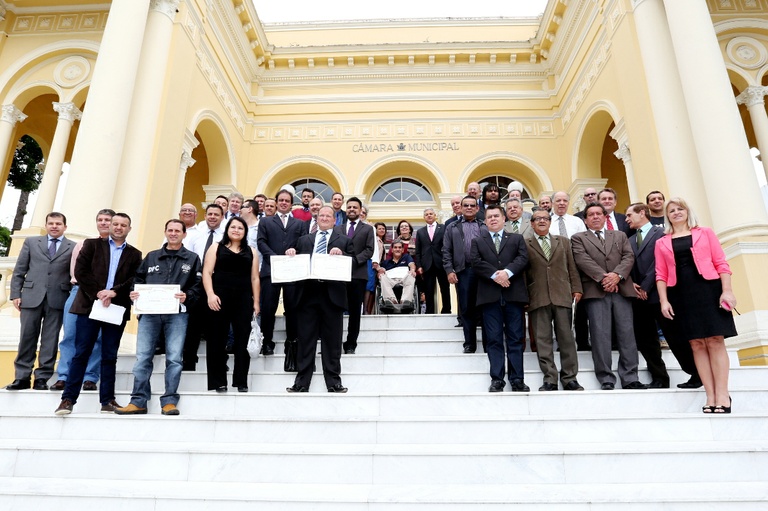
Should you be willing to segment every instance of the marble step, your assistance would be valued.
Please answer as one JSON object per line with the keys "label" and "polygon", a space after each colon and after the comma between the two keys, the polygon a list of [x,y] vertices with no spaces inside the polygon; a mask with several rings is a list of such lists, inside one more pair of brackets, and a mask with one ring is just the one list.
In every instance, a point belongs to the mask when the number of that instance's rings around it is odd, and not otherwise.
{"label": "marble step", "polygon": [[255,507],[264,511],[306,510],[329,511],[359,511],[403,509],[437,510],[449,507],[452,511],[507,510],[585,511],[620,508],[625,511],[657,511],[661,509],[673,509],[677,511],[701,511],[764,510],[768,484],[761,482],[679,482],[611,484],[604,483],[532,484],[514,484],[510,482],[495,484],[425,484],[379,485],[336,482],[331,484],[239,483],[196,481],[163,481],[147,480],[137,484],[120,480],[105,480],[49,478],[42,485],[37,477],[0,477],[0,507],[6,511],[25,511],[36,508],[54,508],[58,511],[79,511],[90,508],[107,506],[112,511],[252,511]]}
{"label": "marble step", "polygon": [[[428,393],[463,392],[486,392],[491,381],[487,370],[466,370],[461,372],[457,370],[431,373],[386,372],[382,373],[353,372],[347,369],[342,360],[342,379],[345,386],[355,393],[411,393],[415,391]],[[295,377],[295,373],[277,372],[254,373],[253,369],[248,377],[248,386],[251,390],[263,392],[279,392],[292,385]],[[766,372],[747,368],[732,368],[729,377],[729,389],[756,388],[765,385]],[[207,374],[201,369],[195,372],[183,372],[178,389],[184,391],[207,391]],[[588,368],[579,371],[578,380],[587,389],[593,390],[601,388],[592,370]],[[525,380],[534,393],[542,383],[542,375],[538,368],[526,367]],[[128,391],[133,388],[133,374],[127,371],[121,371],[116,374],[115,388]],[[672,386],[688,380],[689,376],[680,369],[668,369]],[[150,380],[153,389],[160,390],[164,389],[164,373],[155,371]],[[311,390],[324,390],[322,374],[316,372],[312,382]],[[647,371],[642,370],[638,373],[640,381],[647,383],[652,379]],[[506,391],[511,390],[507,383]]]}
{"label": "marble step", "polygon": [[[220,482],[298,483],[405,484],[487,484],[513,481],[517,484],[666,483],[672,473],[676,482],[768,482],[768,440],[709,442],[669,442],[623,443],[617,442],[573,444],[542,443],[456,444],[348,444],[202,443],[189,438],[187,442],[163,443],[161,450],[157,442],[122,440],[97,441],[19,440],[0,440],[0,477],[38,477],[42,483],[47,476],[79,478],[82,473],[95,480],[104,479]],[[66,467],[65,471],[41,471],[41,467]]]}
{"label": "marble step", "polygon": [[272,443],[333,444],[493,444],[508,436],[511,444],[529,444],[554,443],[565,445],[614,442],[627,443],[667,442],[684,438],[686,442],[761,441],[765,439],[765,425],[768,414],[759,412],[740,412],[727,417],[707,415],[693,411],[666,413],[652,410],[647,413],[631,415],[625,412],[611,416],[592,414],[587,409],[563,416],[539,415],[518,416],[503,414],[478,416],[452,416],[396,417],[362,416],[353,418],[333,416],[309,417],[228,415],[210,416],[189,414],[190,407],[181,406],[183,417],[164,417],[154,410],[150,414],[138,416],[122,416],[85,412],[78,407],[76,413],[64,418],[53,415],[52,408],[29,413],[7,412],[0,418],[1,437],[20,440],[103,441],[111,440],[153,442],[161,449],[164,443],[188,442],[192,439],[202,444],[236,444],[249,439]]}
{"label": "marble step", "polygon": [[[597,417],[640,417],[679,413],[699,415],[706,398],[702,390],[587,391],[583,392],[479,393],[429,393],[421,391],[401,395],[395,394],[363,393],[333,394],[314,388],[309,393],[291,394],[281,391],[269,393],[261,392],[240,393],[232,391],[222,394],[211,392],[182,392],[179,407],[184,417],[235,418],[281,417],[288,421],[315,418],[329,418],[356,420],[361,418],[414,419],[449,417],[477,418],[548,417],[592,418]],[[52,415],[61,398],[58,392],[28,390],[13,392],[0,390],[0,422],[8,413],[43,415]],[[764,386],[759,389],[732,390],[734,414],[768,414],[768,390]],[[97,413],[100,408],[97,392],[83,392],[72,416]],[[158,414],[160,392],[156,392],[149,404],[149,413]],[[130,391],[117,391],[117,403],[126,404],[130,401]]]}

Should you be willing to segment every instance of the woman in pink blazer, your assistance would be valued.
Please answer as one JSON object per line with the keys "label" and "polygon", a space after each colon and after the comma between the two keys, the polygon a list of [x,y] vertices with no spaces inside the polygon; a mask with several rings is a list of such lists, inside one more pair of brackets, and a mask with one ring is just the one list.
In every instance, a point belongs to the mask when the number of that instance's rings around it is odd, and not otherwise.
{"label": "woman in pink blazer", "polygon": [[695,216],[682,198],[671,198],[666,206],[666,235],[655,244],[656,278],[663,316],[674,321],[680,340],[688,340],[692,347],[695,363],[706,392],[706,403],[702,409],[704,413],[731,413],[731,400],[728,389],[729,359],[723,338],[737,335],[731,311],[737,302],[731,288],[731,272],[720,243],[712,230],[705,227],[699,227]]}

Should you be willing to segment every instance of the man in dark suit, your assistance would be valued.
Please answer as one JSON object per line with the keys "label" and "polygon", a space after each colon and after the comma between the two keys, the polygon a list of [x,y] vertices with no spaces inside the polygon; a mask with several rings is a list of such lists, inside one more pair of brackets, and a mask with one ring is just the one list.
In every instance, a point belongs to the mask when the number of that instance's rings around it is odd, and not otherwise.
{"label": "man in dark suit", "polygon": [[461,216],[462,210],[461,202],[463,197],[460,195],[456,195],[451,198],[451,207],[454,215],[446,220],[444,224],[446,228],[454,222],[459,220]]}
{"label": "man in dark suit", "polygon": [[[477,201],[474,197],[467,195],[462,200],[462,214],[461,219],[447,227],[444,235],[443,254],[443,264],[449,283],[456,285],[456,292],[459,303],[459,311],[464,334],[463,353],[475,353],[477,346],[477,336],[476,332],[480,314],[476,305],[477,285],[477,279],[472,267],[471,252],[471,241],[488,228],[476,218],[477,206]],[[485,335],[483,335],[483,344],[485,349]]]}
{"label": "man in dark suit", "polygon": [[270,256],[275,255],[285,255],[287,250],[295,247],[300,236],[304,234],[306,226],[304,222],[292,217],[291,212],[293,194],[287,190],[280,190],[277,196],[277,214],[262,218],[259,225],[257,243],[258,249],[263,259],[260,273],[261,287],[261,328],[264,336],[261,354],[270,355],[274,354],[275,344],[273,340],[275,317],[279,302],[280,293],[283,292],[284,315],[286,320],[286,341],[291,342],[295,340],[297,336],[296,327],[297,321],[294,315],[296,309],[295,284],[273,284],[271,280],[271,271]]}
{"label": "man in dark suit", "polygon": [[636,296],[630,274],[634,261],[631,247],[625,234],[620,231],[606,229],[607,212],[601,204],[590,204],[584,212],[588,230],[574,235],[571,240],[574,259],[581,275],[583,295],[587,311],[592,342],[592,355],[596,377],[601,384],[601,390],[614,390],[616,378],[612,370],[611,344],[613,328],[616,329],[619,354],[619,378],[624,389],[646,389],[645,385],[639,382],[637,374],[638,354],[633,330],[631,298]]}
{"label": "man in dark suit", "polygon": [[[671,349],[685,372],[691,375],[691,383],[701,384],[694,362],[692,350],[688,342],[680,342],[677,338],[673,322],[661,314],[660,303],[656,285],[655,258],[654,250],[656,241],[664,236],[664,227],[652,225],[650,208],[646,205],[639,202],[629,206],[625,215],[629,224],[637,232],[628,239],[636,259],[631,274],[637,296],[633,303],[634,331],[638,347],[646,361],[652,378],[649,388],[669,388],[669,376],[662,358],[658,336],[657,323],[661,328]],[[687,384],[682,388],[689,388]]]}
{"label": "man in dark suit", "polygon": [[[298,328],[297,374],[293,386],[286,388],[288,392],[308,392],[314,371],[317,341],[321,341],[321,358],[325,382],[328,392],[341,393],[347,392],[347,388],[343,387],[340,376],[341,368],[340,360],[342,347],[343,313],[347,308],[347,289],[344,282],[309,279],[298,283],[297,294],[301,317]],[[288,249],[286,255],[325,253],[332,255],[354,256],[351,240],[333,228],[335,221],[335,213],[332,207],[325,206],[320,209],[318,216],[318,232],[300,237],[295,248]]]}
{"label": "man in dark suit", "polygon": [[598,202],[602,205],[606,212],[606,216],[605,223],[608,230],[618,230],[622,232],[628,237],[634,234],[634,230],[630,228],[626,221],[625,215],[614,211],[617,204],[617,194],[615,190],[611,188],[605,188],[598,193]]}
{"label": "man in dark suit", "polygon": [[7,386],[6,390],[21,390],[30,388],[31,376],[39,339],[40,347],[34,385],[34,390],[48,390],[47,381],[53,376],[64,309],[71,288],[70,262],[75,243],[65,238],[66,218],[62,213],[52,212],[46,216],[46,235],[32,237],[25,239],[16,263],[11,280],[11,301],[20,314],[20,336],[18,352],[15,361],[15,380]]}
{"label": "man in dark suit", "polygon": [[[99,390],[102,413],[112,413],[121,406],[116,403],[114,391],[117,355],[123,331],[130,316],[131,301],[129,296],[137,269],[142,259],[141,252],[127,243],[126,239],[131,229],[131,219],[126,213],[116,213],[112,218],[109,237],[86,240],[76,262],[75,275],[80,288],[70,311],[78,316],[76,323],[76,344],[75,353],[60,405],[55,412],[57,416],[71,413],[79,395],[89,357],[100,331],[102,340],[101,383]],[[121,306],[125,308],[121,323],[114,324],[89,318],[93,307],[107,307],[111,305]]]}
{"label": "man in dark suit", "polygon": [[415,262],[417,269],[417,274],[423,278],[423,290],[425,294],[427,314],[434,314],[436,310],[435,300],[436,282],[438,283],[441,295],[442,304],[440,314],[451,314],[451,307],[450,288],[442,261],[443,241],[446,226],[437,223],[436,211],[432,208],[426,208],[423,215],[426,226],[416,231],[416,239]]}
{"label": "man in dark suit", "polygon": [[525,238],[529,262],[526,278],[529,297],[528,314],[533,327],[539,365],[544,377],[539,391],[554,391],[558,389],[558,372],[554,357],[552,333],[553,322],[558,344],[561,364],[560,377],[564,390],[573,391],[584,390],[576,379],[578,371],[578,359],[576,345],[571,331],[572,315],[572,301],[578,302],[582,295],[582,287],[579,274],[574,261],[570,243],[567,237],[550,234],[551,217],[545,210],[538,210],[533,213],[531,221],[533,226],[532,235]]}
{"label": "man in dark suit", "polygon": [[472,240],[471,249],[472,268],[477,279],[477,305],[482,308],[483,320],[486,328],[487,350],[490,366],[491,385],[488,392],[502,392],[505,386],[505,358],[508,363],[507,373],[513,392],[526,392],[530,390],[524,382],[523,353],[524,345],[524,307],[529,300],[524,278],[524,271],[529,260],[523,236],[504,232],[505,214],[503,208],[497,204],[486,207],[485,220],[487,228]]}
{"label": "man in dark suit", "polygon": [[354,258],[352,264],[352,277],[347,286],[348,314],[349,318],[347,338],[343,345],[344,354],[354,354],[356,349],[359,335],[362,307],[366,287],[368,280],[368,262],[373,255],[374,247],[374,232],[372,226],[361,221],[360,216],[362,208],[362,202],[356,197],[350,197],[346,203],[346,219],[344,223],[334,227],[334,231],[348,237],[352,243]]}

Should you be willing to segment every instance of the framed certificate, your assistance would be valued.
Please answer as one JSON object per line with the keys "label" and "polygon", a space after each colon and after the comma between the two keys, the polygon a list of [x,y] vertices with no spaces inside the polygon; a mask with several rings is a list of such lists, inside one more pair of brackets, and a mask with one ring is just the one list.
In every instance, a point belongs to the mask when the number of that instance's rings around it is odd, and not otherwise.
{"label": "framed certificate", "polygon": [[301,281],[310,278],[310,265],[311,263],[309,254],[300,254],[293,256],[270,256],[271,274],[272,283],[287,283]]}
{"label": "framed certificate", "polygon": [[180,300],[173,295],[180,293],[180,288],[179,284],[171,285],[136,284],[133,290],[139,293],[139,297],[134,303],[134,312],[137,314],[175,314],[179,313]]}

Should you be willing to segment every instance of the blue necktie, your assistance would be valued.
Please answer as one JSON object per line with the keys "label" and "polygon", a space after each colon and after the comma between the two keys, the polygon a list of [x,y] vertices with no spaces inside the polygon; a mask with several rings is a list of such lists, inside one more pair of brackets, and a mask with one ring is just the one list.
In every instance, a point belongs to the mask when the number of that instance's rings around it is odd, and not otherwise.
{"label": "blue necktie", "polygon": [[317,244],[317,249],[316,247],[315,253],[327,254],[327,231],[320,231],[321,237]]}

